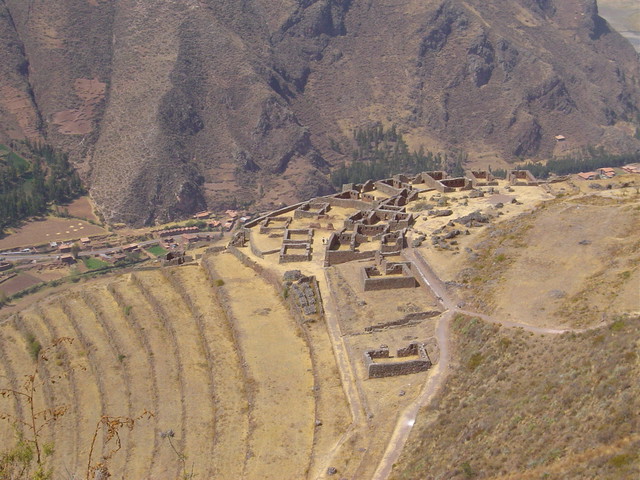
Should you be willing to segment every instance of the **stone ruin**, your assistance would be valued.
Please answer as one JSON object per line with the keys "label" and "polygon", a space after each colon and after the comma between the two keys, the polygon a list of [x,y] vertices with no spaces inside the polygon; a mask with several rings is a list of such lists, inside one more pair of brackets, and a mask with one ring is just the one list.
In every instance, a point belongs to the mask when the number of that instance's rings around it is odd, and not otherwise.
{"label": "stone ruin", "polygon": [[260,222],[260,228],[259,232],[262,234],[269,234],[274,233],[278,236],[283,233],[285,229],[287,229],[293,218],[289,216],[283,217],[273,216],[269,216]]}
{"label": "stone ruin", "polygon": [[490,172],[486,170],[470,170],[470,175],[474,188],[482,186],[493,186],[498,185],[498,183]]}
{"label": "stone ruin", "polygon": [[[424,344],[414,342],[403,348],[397,350],[395,359],[392,362],[388,346],[383,345],[378,349],[368,350],[364,352],[364,362],[368,374],[368,378],[379,378],[417,373],[428,370],[432,365]],[[418,357],[413,359],[399,360],[409,357]]]}
{"label": "stone ruin", "polygon": [[382,260],[381,264],[363,267],[361,271],[361,280],[364,291],[374,291],[417,287],[419,284],[416,280],[412,270],[411,262],[389,262]]}
{"label": "stone ruin", "polygon": [[507,180],[511,185],[520,186],[536,186],[540,184],[537,178],[528,170],[510,170],[507,176]]}
{"label": "stone ruin", "polygon": [[309,218],[317,219],[327,215],[331,208],[330,204],[328,202],[318,201],[311,201],[303,204],[294,211],[294,219]]}
{"label": "stone ruin", "polygon": [[304,261],[310,261],[312,257],[312,246],[314,231],[313,229],[285,229],[283,236],[283,240],[279,256],[279,263],[286,263]]}
{"label": "stone ruin", "polygon": [[298,270],[294,270],[285,272],[283,279],[288,288],[288,295],[295,303],[304,316],[311,316],[322,313],[322,305],[316,278],[313,276],[305,276]]}

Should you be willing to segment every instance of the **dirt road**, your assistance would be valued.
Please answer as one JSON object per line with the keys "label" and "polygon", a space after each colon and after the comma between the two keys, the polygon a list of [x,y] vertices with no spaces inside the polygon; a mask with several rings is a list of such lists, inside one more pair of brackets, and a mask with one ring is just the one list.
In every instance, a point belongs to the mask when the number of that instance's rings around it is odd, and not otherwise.
{"label": "dirt road", "polygon": [[390,474],[393,466],[398,459],[405,445],[415,421],[420,408],[428,406],[445,381],[450,369],[450,325],[452,320],[458,313],[481,318],[486,321],[499,324],[506,327],[523,329],[537,334],[561,334],[569,331],[580,332],[585,330],[543,328],[512,322],[499,320],[486,315],[468,311],[458,308],[456,301],[447,291],[446,286],[434,272],[419,252],[407,247],[402,254],[416,266],[421,279],[432,291],[446,311],[439,319],[436,332],[436,337],[440,351],[440,357],[437,366],[431,370],[430,374],[420,394],[400,415],[386,449],[371,480],[386,480]]}

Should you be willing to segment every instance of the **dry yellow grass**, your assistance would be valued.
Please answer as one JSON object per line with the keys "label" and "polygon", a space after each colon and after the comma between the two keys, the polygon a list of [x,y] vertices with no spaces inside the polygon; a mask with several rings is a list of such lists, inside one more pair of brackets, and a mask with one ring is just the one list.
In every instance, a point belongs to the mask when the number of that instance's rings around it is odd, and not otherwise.
{"label": "dry yellow grass", "polygon": [[315,414],[314,383],[310,353],[291,316],[266,283],[252,270],[240,263],[234,256],[226,254],[217,258],[215,267],[226,285],[221,288],[234,323],[240,348],[247,369],[250,404],[250,424],[249,451],[245,474],[246,478],[285,478],[298,479],[306,476],[312,451]]}
{"label": "dry yellow grass", "polygon": [[418,418],[405,451],[391,478],[397,479],[474,478],[491,478],[636,479],[640,473],[640,459],[637,455],[640,400],[639,384],[633,380],[640,375],[637,348],[640,326],[637,316],[619,319],[611,325],[584,333],[540,336],[517,329],[501,328],[476,319],[459,317],[453,325],[456,365],[449,380],[431,408],[424,410]]}

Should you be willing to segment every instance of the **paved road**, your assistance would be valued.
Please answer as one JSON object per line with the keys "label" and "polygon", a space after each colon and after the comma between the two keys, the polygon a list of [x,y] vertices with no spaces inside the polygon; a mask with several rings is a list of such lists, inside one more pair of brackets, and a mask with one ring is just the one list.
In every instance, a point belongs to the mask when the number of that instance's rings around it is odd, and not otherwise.
{"label": "paved road", "polygon": [[458,313],[481,318],[487,321],[508,327],[519,328],[539,334],[561,334],[569,331],[576,332],[582,332],[589,329],[557,329],[538,327],[506,321],[498,320],[490,316],[464,310],[458,308],[455,299],[450,296],[445,285],[434,272],[419,252],[407,247],[402,254],[416,266],[421,279],[432,291],[440,303],[445,308],[445,312],[439,319],[436,332],[436,337],[440,351],[439,363],[432,369],[419,396],[408,406],[401,413],[386,449],[371,480],[386,480],[390,474],[394,464],[398,459],[405,445],[420,409],[429,405],[444,383],[450,369],[450,322]]}

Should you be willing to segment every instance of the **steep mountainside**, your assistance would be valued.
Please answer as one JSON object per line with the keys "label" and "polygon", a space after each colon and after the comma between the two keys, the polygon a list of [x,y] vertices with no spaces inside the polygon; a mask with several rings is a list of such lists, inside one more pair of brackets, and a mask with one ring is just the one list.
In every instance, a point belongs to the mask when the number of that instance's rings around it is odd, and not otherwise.
{"label": "steep mountainside", "polygon": [[[398,124],[413,144],[437,150],[466,149],[474,159],[542,158],[565,149],[601,144],[612,150],[638,151],[640,143],[634,136],[640,104],[640,65],[634,48],[597,15],[596,0],[290,0],[274,1],[178,0],[170,2],[87,0],[3,0],[0,4],[0,32],[5,46],[0,53],[0,134],[6,138],[42,138],[73,153],[106,220],[140,224],[173,218],[205,207],[216,208],[254,202],[268,206],[330,191],[326,175],[333,165],[349,159],[330,149],[331,141],[350,136],[352,127],[375,121]],[[558,146],[553,137],[561,133],[568,140]]]}

